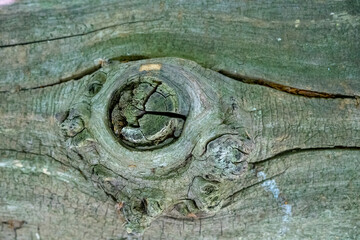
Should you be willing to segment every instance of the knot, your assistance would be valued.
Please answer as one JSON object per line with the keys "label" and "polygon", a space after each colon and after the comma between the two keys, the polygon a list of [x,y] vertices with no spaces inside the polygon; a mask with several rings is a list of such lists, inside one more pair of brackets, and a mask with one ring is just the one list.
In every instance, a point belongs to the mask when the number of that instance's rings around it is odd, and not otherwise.
{"label": "knot", "polygon": [[174,89],[157,77],[145,75],[136,76],[129,80],[125,86],[115,93],[112,101],[113,103],[110,108],[109,113],[111,121],[111,127],[115,135],[119,141],[132,148],[140,149],[144,150],[156,148],[170,143],[179,137],[182,131],[186,119],[185,115],[181,114],[181,105],[179,97]]}

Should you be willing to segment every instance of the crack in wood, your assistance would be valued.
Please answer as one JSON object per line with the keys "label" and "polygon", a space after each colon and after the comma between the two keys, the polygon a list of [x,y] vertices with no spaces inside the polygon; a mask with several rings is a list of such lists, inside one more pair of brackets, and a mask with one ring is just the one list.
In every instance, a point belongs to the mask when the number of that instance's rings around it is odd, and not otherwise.
{"label": "crack in wood", "polygon": [[[15,91],[15,93],[17,92],[33,90],[47,88],[45,87],[50,87],[54,86],[73,80],[78,80],[88,75],[90,75],[102,68],[102,64],[100,63],[92,67],[86,69],[78,73],[72,75],[68,77],[62,78],[56,82],[48,84],[38,86],[29,88],[21,88]],[[7,91],[0,91],[0,93],[13,93],[13,91],[5,90]]]}
{"label": "crack in wood", "polygon": [[[256,162],[251,162],[252,167],[252,171],[255,171],[255,176],[257,175],[256,166],[256,165],[261,164],[268,161],[279,158],[279,157],[286,156],[294,154],[301,152],[309,152],[318,151],[335,150],[337,149],[342,150],[349,150],[360,151],[360,147],[335,146],[334,147],[312,148],[300,149],[302,148],[291,149],[284,151],[266,159],[261,160]],[[235,202],[235,198],[242,192],[255,186],[261,184],[266,181],[277,177],[283,174],[287,171],[287,167],[280,172],[273,175],[262,180],[257,181],[249,185],[245,186],[234,192],[226,198],[224,200],[224,205],[223,203],[222,209],[227,207],[231,205]]]}
{"label": "crack in wood", "polygon": [[338,150],[342,149],[347,150],[360,151],[360,146],[342,146],[337,145],[337,146],[322,147],[306,148],[298,148],[288,149],[265,159],[260,160],[252,162],[251,160],[250,163],[254,165],[263,163],[280,157],[298,153],[301,152],[319,151],[332,150]]}
{"label": "crack in wood", "polygon": [[[29,151],[21,151],[13,149],[0,149],[0,151],[4,151],[13,152],[17,153],[30,154],[42,157],[46,157],[60,164],[70,168],[74,169],[79,172],[82,177],[87,181],[88,180],[86,176],[81,169],[72,165],[62,162],[62,161],[55,158],[48,154],[42,154]],[[70,158],[68,155],[67,158]]]}
{"label": "crack in wood", "polygon": [[86,32],[77,34],[69,35],[53,38],[37,40],[35,41],[23,42],[11,44],[0,45],[0,49],[3,48],[13,47],[27,45],[41,43],[59,40],[76,37],[85,36],[90,34],[108,29],[109,29],[125,25],[127,25],[145,22],[147,23],[149,22],[153,22],[158,21],[163,19],[163,17],[159,17],[161,18],[158,18],[150,20],[141,20],[128,22],[116,24],[111,25],[96,29]]}
{"label": "crack in wood", "polygon": [[173,112],[154,111],[145,111],[144,110],[143,115],[152,115],[165,116],[171,118],[179,118],[185,121],[187,117],[187,116],[177,113]]}
{"label": "crack in wood", "polygon": [[[224,204],[222,205],[222,209],[223,209],[230,206],[231,205],[236,202],[235,199],[238,195],[244,191],[260,184],[264,183],[264,182],[277,177],[285,173],[287,169],[287,168],[280,172],[273,175],[264,179],[256,181],[256,182],[249,185],[245,186],[234,192],[230,195],[225,198],[224,200]],[[257,175],[256,171],[255,173],[255,177]]]}
{"label": "crack in wood", "polygon": [[312,98],[338,98],[345,99],[343,98],[354,99],[359,99],[360,97],[360,96],[353,95],[335,94],[323,92],[309,90],[301,89],[289,86],[284,85],[266,80],[257,78],[251,78],[241,75],[232,73],[225,70],[219,70],[217,72],[224,76],[247,84],[258,85],[268,87],[280,91],[294,95],[302,96]]}
{"label": "crack in wood", "polygon": [[27,223],[27,221],[23,220],[22,221],[16,220],[9,220],[7,221],[2,221],[1,224],[4,225],[2,224],[8,225],[8,227],[14,231],[14,239],[17,240],[17,230],[21,229],[25,223],[26,225]]}
{"label": "crack in wood", "polygon": [[[78,73],[76,73],[70,76],[59,79],[57,82],[52,83],[38,86],[29,88],[21,88],[21,87],[14,92],[16,92],[32,90],[41,89],[54,86],[70,81],[74,80],[78,80],[88,75],[90,75],[94,73],[102,68],[104,64],[103,61],[110,63],[113,61],[118,61],[123,63],[142,60],[149,59],[150,57],[139,55],[132,55],[130,56],[121,56],[99,61],[99,63],[94,66],[87,68],[82,71]],[[0,91],[0,93],[14,93],[11,91],[5,90],[7,91]]]}
{"label": "crack in wood", "polygon": [[[234,80],[242,82],[247,84],[258,85],[271,88],[279,91],[294,95],[307,97],[312,98],[328,98],[333,99],[337,98],[344,99],[355,99],[359,102],[360,96],[354,95],[337,94],[317,91],[302,89],[289,86],[258,78],[252,78],[244,76],[239,74],[235,74],[225,70],[217,70],[218,73]],[[68,77],[62,78],[57,82],[39,86],[28,88],[21,88],[15,91],[15,92],[31,90],[40,89],[57,85],[73,80],[78,80],[88,75],[90,75],[102,68],[102,62],[92,67],[86,69],[76,74],[74,74]],[[114,57],[107,60],[109,62],[113,61],[126,62],[137,61],[141,60],[150,59],[150,56],[136,55],[132,55],[128,56],[124,56]],[[0,93],[12,93],[12,91],[5,90],[7,91],[0,91]],[[207,66],[201,66],[205,68]]]}

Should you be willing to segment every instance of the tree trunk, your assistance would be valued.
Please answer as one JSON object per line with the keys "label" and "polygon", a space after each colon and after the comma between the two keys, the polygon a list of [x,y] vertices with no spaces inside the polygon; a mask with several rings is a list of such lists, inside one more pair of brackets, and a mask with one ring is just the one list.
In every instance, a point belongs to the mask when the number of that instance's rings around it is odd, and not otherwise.
{"label": "tree trunk", "polygon": [[19,1],[0,1],[0,162],[0,239],[282,239],[358,239],[360,235],[360,109],[359,0],[313,2],[289,0],[267,1],[132,1]]}

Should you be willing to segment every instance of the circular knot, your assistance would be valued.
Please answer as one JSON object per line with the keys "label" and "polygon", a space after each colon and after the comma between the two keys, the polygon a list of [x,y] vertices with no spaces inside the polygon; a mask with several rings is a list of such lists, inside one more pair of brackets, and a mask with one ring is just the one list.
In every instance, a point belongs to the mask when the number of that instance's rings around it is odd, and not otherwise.
{"label": "circular knot", "polygon": [[145,150],[156,148],[170,143],[179,137],[183,128],[186,116],[181,114],[181,101],[175,90],[159,78],[147,75],[140,75],[129,79],[125,85],[118,91],[114,95],[109,111],[112,129],[116,137],[125,145],[133,148]]}

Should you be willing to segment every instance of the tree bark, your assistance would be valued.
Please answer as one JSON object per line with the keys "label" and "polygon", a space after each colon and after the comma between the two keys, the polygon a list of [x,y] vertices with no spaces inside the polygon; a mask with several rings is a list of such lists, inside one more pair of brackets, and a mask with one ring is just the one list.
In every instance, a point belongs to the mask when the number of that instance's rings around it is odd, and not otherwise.
{"label": "tree bark", "polygon": [[282,239],[357,239],[360,235],[360,183],[359,179],[360,147],[360,84],[359,2],[354,0],[340,1],[228,1],[186,1],[181,3],[169,1],[89,1],[16,1],[9,5],[0,5],[0,108],[0,239]]}

